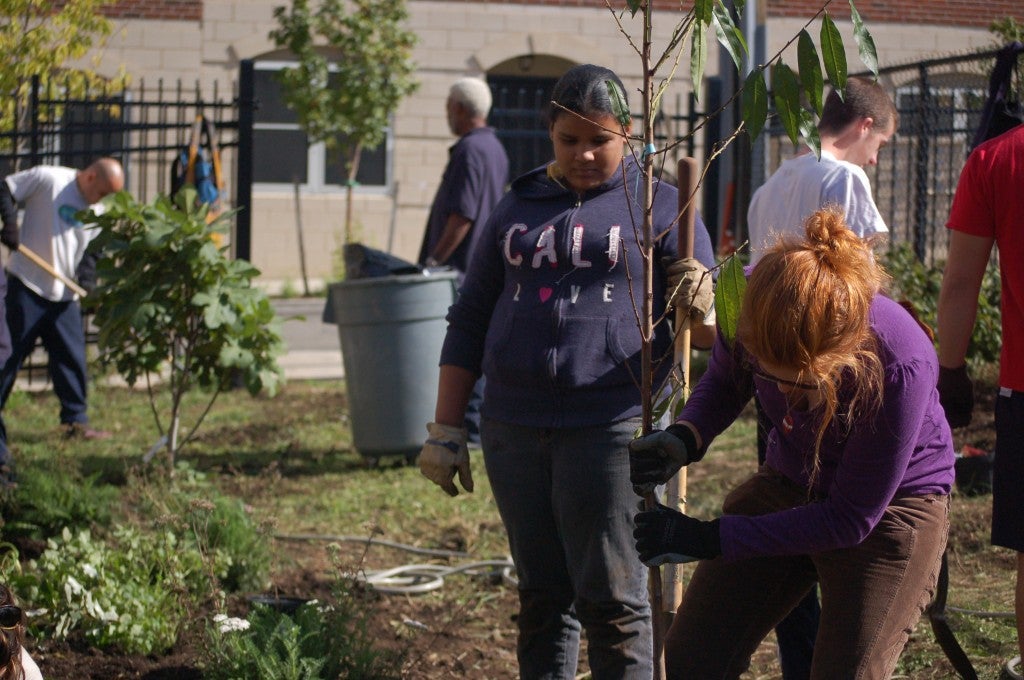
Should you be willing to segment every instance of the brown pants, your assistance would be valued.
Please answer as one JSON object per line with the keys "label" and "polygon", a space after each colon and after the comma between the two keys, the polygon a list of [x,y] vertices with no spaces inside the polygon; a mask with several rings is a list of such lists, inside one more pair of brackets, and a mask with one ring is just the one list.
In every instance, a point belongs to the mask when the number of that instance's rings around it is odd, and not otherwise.
{"label": "brown pants", "polygon": [[[869,680],[889,678],[911,631],[933,595],[949,525],[948,496],[932,495],[894,499],[875,530],[858,546],[805,555],[754,558],[727,563],[722,558],[701,561],[694,572],[665,641],[667,678],[693,680],[737,678],[745,671],[755,650],[776,624],[802,599],[816,581],[820,584],[822,609],[812,668],[812,678]],[[726,514],[759,515],[805,504],[807,491],[769,468],[764,468],[729,494],[722,507]]]}

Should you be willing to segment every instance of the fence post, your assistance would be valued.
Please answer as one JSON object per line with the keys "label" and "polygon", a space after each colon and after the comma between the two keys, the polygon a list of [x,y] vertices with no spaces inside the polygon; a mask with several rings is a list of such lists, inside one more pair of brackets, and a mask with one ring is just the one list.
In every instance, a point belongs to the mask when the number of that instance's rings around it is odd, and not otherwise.
{"label": "fence post", "polygon": [[923,64],[919,65],[920,80],[920,95],[918,99],[918,124],[914,174],[914,199],[913,244],[916,256],[922,262],[926,262],[926,239],[928,230],[929,174],[928,165],[931,153],[931,119],[932,115],[931,94],[927,66]]}
{"label": "fence post", "polygon": [[39,75],[33,75],[31,82],[30,107],[29,115],[30,117],[30,167],[35,167],[42,164],[39,154],[39,90],[41,82]]}
{"label": "fence post", "polygon": [[249,58],[240,61],[238,108],[238,160],[236,182],[236,226],[233,242],[235,258],[247,260],[251,259],[251,212],[253,172],[253,134],[255,102],[254,93],[254,62]]}

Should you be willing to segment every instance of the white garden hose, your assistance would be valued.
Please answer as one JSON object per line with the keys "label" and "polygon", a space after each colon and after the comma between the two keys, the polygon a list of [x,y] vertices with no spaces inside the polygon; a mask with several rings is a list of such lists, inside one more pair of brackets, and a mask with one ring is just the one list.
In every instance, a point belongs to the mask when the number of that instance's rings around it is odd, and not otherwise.
{"label": "white garden hose", "polygon": [[390,594],[417,594],[432,591],[444,586],[444,577],[462,573],[472,576],[493,575],[500,575],[503,582],[515,586],[518,582],[512,572],[513,563],[508,559],[471,562],[451,567],[429,564],[416,564],[375,571],[364,571],[352,576],[370,585],[379,592]]}
{"label": "white garden hose", "polygon": [[[460,574],[473,576],[498,575],[504,584],[518,586],[511,558],[500,560],[475,561],[453,566],[430,564],[412,564],[380,570],[360,570],[349,575],[364,582],[380,592],[390,594],[416,594],[428,592],[443,587],[445,577]],[[471,556],[466,552],[425,548],[369,537],[341,535],[307,534],[275,534],[274,538],[278,540],[348,542],[382,546],[428,556],[452,558],[464,558]]]}
{"label": "white garden hose", "polygon": [[1017,656],[1007,662],[1004,668],[1004,675],[1011,680],[1022,680],[1021,665],[1021,657]]}

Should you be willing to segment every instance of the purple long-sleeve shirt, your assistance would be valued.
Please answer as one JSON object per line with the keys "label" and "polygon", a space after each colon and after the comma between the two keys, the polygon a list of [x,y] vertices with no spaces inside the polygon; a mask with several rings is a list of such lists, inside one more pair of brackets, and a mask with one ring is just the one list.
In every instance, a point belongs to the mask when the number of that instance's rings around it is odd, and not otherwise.
{"label": "purple long-sleeve shirt", "polygon": [[[835,421],[825,433],[820,450],[820,470],[814,485],[815,502],[783,511],[759,516],[725,515],[720,521],[721,543],[725,559],[739,559],[757,556],[804,554],[858,545],[880,521],[887,506],[896,497],[949,493],[954,479],[953,441],[936,390],[938,363],[933,344],[913,318],[897,303],[879,294],[872,303],[869,317],[885,375],[880,407],[871,415],[858,419],[848,429]],[[774,426],[767,443],[766,464],[804,487],[809,482],[809,461],[813,452],[820,409],[802,412],[788,411],[785,395],[773,383],[752,375],[750,356],[740,344],[730,349],[720,333],[706,371],[679,417],[694,424],[706,445],[734,421],[756,390],[765,412]],[[840,399],[849,386],[840,386]]]}

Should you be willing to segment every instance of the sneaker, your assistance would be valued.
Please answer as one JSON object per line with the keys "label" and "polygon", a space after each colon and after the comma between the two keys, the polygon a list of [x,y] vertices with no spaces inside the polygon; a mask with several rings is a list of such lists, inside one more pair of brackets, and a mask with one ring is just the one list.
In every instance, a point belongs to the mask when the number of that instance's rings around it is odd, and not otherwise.
{"label": "sneaker", "polygon": [[92,429],[87,424],[78,422],[68,423],[63,425],[63,430],[65,438],[70,439],[74,439],[78,438],[86,440],[102,440],[111,438],[113,434],[107,431]]}

